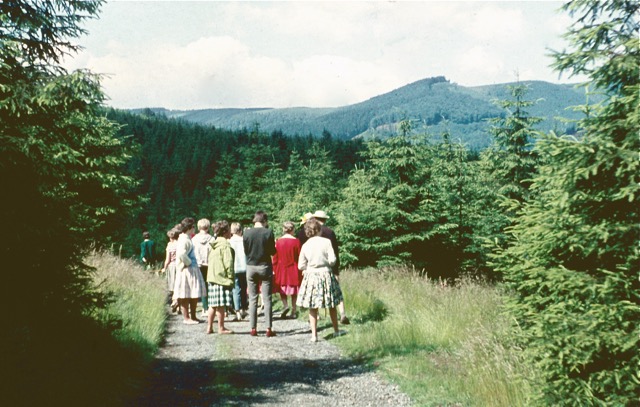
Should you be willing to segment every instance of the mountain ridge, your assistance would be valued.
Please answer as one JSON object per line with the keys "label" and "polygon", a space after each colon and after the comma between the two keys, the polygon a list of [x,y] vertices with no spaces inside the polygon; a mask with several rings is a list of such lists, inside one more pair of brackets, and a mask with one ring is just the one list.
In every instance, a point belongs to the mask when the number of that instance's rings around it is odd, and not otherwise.
{"label": "mountain ridge", "polygon": [[[494,104],[495,100],[510,99],[508,86],[519,84],[527,86],[529,90],[524,99],[538,102],[526,110],[531,115],[545,119],[537,128],[544,131],[555,129],[561,132],[572,132],[575,127],[568,121],[580,119],[581,114],[567,108],[586,103],[586,95],[573,85],[557,84],[541,81],[527,81],[466,87],[452,83],[442,75],[416,81],[388,92],[354,104],[337,107],[318,108],[302,107],[276,108],[239,108],[176,110],[157,108],[148,109],[157,114],[190,122],[234,130],[257,128],[261,131],[280,132],[286,135],[309,135],[320,137],[327,132],[341,139],[385,137],[394,135],[398,124],[401,120],[412,120],[415,131],[423,131],[436,136],[447,130],[453,140],[458,140],[473,148],[483,148],[490,143],[487,119],[502,116],[506,113]],[[147,109],[132,109],[133,112],[140,112]]]}

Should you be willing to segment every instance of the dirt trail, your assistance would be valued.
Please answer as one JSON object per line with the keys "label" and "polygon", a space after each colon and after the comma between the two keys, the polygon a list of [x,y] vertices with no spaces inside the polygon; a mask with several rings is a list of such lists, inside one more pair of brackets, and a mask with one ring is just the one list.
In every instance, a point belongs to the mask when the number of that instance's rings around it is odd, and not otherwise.
{"label": "dirt trail", "polygon": [[384,382],[377,374],[341,356],[338,348],[332,343],[333,339],[326,340],[321,337],[331,334],[331,329],[320,331],[318,343],[310,342],[310,332],[307,321],[274,318],[273,327],[278,336],[270,338],[264,336],[264,320],[261,316],[258,321],[259,337],[250,337],[248,318],[239,322],[225,322],[226,327],[235,331],[233,335],[205,334],[206,324],[183,325],[181,316],[171,315],[168,322],[166,341],[157,355],[147,388],[142,397],[134,402],[136,406],[339,406],[411,406],[411,401],[394,386]]}

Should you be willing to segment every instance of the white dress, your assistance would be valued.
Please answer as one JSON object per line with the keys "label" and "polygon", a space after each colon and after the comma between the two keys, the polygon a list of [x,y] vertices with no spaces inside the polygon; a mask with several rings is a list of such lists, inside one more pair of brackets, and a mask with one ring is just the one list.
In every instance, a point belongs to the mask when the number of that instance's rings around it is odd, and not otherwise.
{"label": "white dress", "polygon": [[176,248],[176,274],[173,295],[173,299],[199,299],[207,294],[206,284],[201,273],[195,257],[194,247],[192,242],[188,235],[181,233],[177,241]]}

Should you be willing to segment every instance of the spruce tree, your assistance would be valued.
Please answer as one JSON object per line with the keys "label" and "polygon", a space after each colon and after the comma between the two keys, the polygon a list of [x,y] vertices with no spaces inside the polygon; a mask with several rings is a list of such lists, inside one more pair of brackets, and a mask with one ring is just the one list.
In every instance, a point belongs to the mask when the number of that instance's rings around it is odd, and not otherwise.
{"label": "spruce tree", "polygon": [[[479,198],[484,202],[478,207],[480,216],[484,219],[477,231],[476,242],[484,241],[485,251],[490,251],[493,246],[504,247],[506,240],[505,229],[511,225],[517,209],[529,197],[531,179],[535,174],[537,166],[537,153],[532,147],[537,137],[537,132],[533,127],[543,119],[529,115],[527,109],[535,104],[527,99],[528,87],[520,83],[507,86],[510,98],[493,102],[504,111],[504,116],[490,119],[490,132],[493,138],[493,144],[481,153],[480,169],[485,180],[482,187],[484,194]],[[492,277],[500,278],[499,274]]]}
{"label": "spruce tree", "polygon": [[[9,0],[0,3],[0,186],[3,193],[0,218],[5,229],[0,240],[0,252],[5,265],[3,299],[9,310],[5,316],[5,327],[0,335],[0,358],[7,373],[2,396],[5,405],[37,405],[42,403],[89,404],[86,395],[99,390],[100,375],[96,371],[94,350],[82,344],[90,343],[109,353],[112,339],[91,317],[91,313],[105,302],[105,297],[94,292],[90,268],[83,262],[92,242],[101,242],[112,226],[115,219],[127,211],[127,193],[134,181],[120,173],[129,153],[114,136],[118,127],[103,117],[102,104],[104,97],[97,76],[85,71],[67,72],[60,65],[61,57],[78,49],[69,41],[83,33],[79,23],[96,15],[101,1],[29,1]],[[100,366],[110,370],[114,366]]]}
{"label": "spruce tree", "polygon": [[353,171],[350,176],[337,207],[339,225],[336,230],[343,242],[344,264],[367,265],[377,265],[410,263],[414,261],[414,256],[425,252],[425,243],[434,232],[433,228],[434,220],[438,215],[433,208],[433,200],[430,195],[431,163],[434,154],[424,135],[418,136],[409,135],[410,122],[402,122],[400,134],[383,141],[371,141],[366,144],[367,149],[363,154],[367,160],[366,165]]}
{"label": "spruce tree", "polygon": [[535,148],[544,161],[533,181],[534,198],[523,205],[512,231],[512,246],[497,255],[496,263],[515,295],[512,309],[522,330],[525,349],[537,366],[543,381],[541,403],[547,405],[633,405],[637,403],[640,387],[638,377],[638,333],[640,318],[638,272],[638,239],[640,226],[636,198],[639,192],[639,94],[640,62],[638,1],[572,1],[564,7],[577,19],[566,36],[571,48],[554,54],[556,68],[563,72],[589,75],[592,86],[607,97],[602,104],[589,109],[590,116],[581,121],[578,137],[561,136],[551,133],[543,136]]}

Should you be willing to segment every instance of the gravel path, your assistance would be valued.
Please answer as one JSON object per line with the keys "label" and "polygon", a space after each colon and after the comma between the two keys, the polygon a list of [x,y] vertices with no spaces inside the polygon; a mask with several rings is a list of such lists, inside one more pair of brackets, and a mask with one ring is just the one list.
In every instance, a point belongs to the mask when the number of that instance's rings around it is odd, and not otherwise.
{"label": "gravel path", "polygon": [[329,328],[319,332],[319,343],[310,342],[310,330],[307,321],[274,318],[273,327],[278,336],[270,338],[264,336],[264,320],[261,316],[258,321],[259,337],[250,337],[248,317],[242,322],[225,322],[226,327],[236,332],[232,335],[205,334],[206,324],[183,325],[181,316],[170,315],[168,324],[165,343],[158,353],[146,392],[135,402],[136,406],[326,406],[410,406],[412,401],[396,387],[384,382],[376,373],[341,356],[338,348],[330,340],[322,339],[333,331]]}

